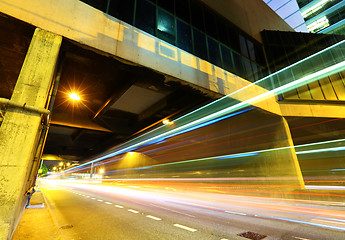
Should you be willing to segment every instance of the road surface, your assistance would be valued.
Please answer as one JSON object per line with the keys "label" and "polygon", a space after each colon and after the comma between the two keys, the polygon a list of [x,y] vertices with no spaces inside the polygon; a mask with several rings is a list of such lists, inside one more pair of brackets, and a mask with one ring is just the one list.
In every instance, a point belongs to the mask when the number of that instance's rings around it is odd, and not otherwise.
{"label": "road surface", "polygon": [[223,194],[215,192],[203,192],[189,191],[160,185],[127,183],[116,182],[111,184],[91,183],[87,184],[74,182],[47,180],[41,183],[41,189],[45,196],[52,213],[63,234],[65,239],[83,239],[87,240],[128,239],[132,240],[141,239],[213,239],[217,240],[236,239],[275,239],[308,240],[345,239],[345,204],[340,202],[329,202],[298,200],[297,201],[260,197],[243,196]]}

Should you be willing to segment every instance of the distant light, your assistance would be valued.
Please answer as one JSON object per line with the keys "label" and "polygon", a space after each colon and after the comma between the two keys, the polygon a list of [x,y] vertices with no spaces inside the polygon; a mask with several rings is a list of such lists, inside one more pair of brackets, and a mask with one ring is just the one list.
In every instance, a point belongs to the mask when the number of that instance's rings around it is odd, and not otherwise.
{"label": "distant light", "polygon": [[80,96],[76,93],[70,93],[69,96],[72,100],[79,101],[80,100]]}
{"label": "distant light", "polygon": [[171,122],[167,119],[166,119],[161,122],[165,125],[169,125],[173,123],[174,122]]}
{"label": "distant light", "polygon": [[53,169],[54,171],[58,168],[54,166]]}
{"label": "distant light", "polygon": [[101,174],[103,174],[105,170],[102,168],[99,170],[100,175]]}
{"label": "distant light", "polygon": [[65,165],[67,166],[70,166],[71,164],[69,162]]}
{"label": "distant light", "polygon": [[59,166],[63,166],[63,162],[61,162],[60,161]]}

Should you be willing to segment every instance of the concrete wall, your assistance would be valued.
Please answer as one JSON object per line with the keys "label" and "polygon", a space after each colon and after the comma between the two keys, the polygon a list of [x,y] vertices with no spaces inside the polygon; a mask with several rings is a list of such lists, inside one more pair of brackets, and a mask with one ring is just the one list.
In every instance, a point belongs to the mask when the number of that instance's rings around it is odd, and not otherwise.
{"label": "concrete wall", "polygon": [[202,1],[220,14],[224,16],[230,21],[236,25],[240,28],[245,32],[261,42],[260,32],[263,30],[272,30],[291,31],[295,31],[289,25],[261,0],[202,0]]}

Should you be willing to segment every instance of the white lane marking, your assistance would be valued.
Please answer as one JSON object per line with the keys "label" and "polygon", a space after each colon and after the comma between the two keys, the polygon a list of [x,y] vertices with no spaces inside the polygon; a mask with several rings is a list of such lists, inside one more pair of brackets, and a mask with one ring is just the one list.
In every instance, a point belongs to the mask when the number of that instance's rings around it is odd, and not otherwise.
{"label": "white lane marking", "polygon": [[184,215],[192,217],[196,217],[195,216],[188,214],[177,211],[167,208],[159,206],[154,204],[149,204],[152,206],[154,206],[160,208],[165,209],[169,211]]}
{"label": "white lane marking", "polygon": [[306,238],[297,237],[294,236],[294,238],[302,240],[311,240]]}
{"label": "white lane marking", "polygon": [[90,196],[86,196],[86,198],[90,198]]}
{"label": "white lane marking", "polygon": [[248,214],[238,212],[226,211],[224,212],[233,214],[242,215],[246,215]]}
{"label": "white lane marking", "polygon": [[80,196],[84,196],[86,195],[82,195]]}
{"label": "white lane marking", "polygon": [[90,198],[93,200],[97,199],[93,197],[94,198]]}
{"label": "white lane marking", "polygon": [[163,219],[150,215],[145,216],[148,218],[150,218],[158,221],[161,220]]}
{"label": "white lane marking", "polygon": [[109,202],[105,202],[105,203],[110,205],[111,204],[113,203]]}
{"label": "white lane marking", "polygon": [[193,232],[197,231],[198,230],[182,225],[178,224],[174,224],[175,227],[178,227],[183,229],[186,230]]}
{"label": "white lane marking", "polygon": [[103,200],[99,199],[96,201],[103,202]]}
{"label": "white lane marking", "polygon": [[115,207],[120,208],[125,208],[123,206],[119,205],[115,205]]}
{"label": "white lane marking", "polygon": [[127,211],[134,213],[138,213],[140,212],[132,209],[130,209]]}

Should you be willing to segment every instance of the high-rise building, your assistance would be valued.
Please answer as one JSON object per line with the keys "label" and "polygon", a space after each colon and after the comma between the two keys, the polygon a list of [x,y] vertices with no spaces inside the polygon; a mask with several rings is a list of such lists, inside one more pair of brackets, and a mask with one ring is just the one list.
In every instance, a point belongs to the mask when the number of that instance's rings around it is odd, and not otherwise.
{"label": "high-rise building", "polygon": [[297,0],[302,15],[305,20],[307,27],[309,32],[316,33],[339,34],[345,34],[345,0]]}
{"label": "high-rise building", "polygon": [[297,0],[262,0],[273,10],[285,21],[297,32],[308,32],[304,19],[301,14],[300,9],[296,1]]}

